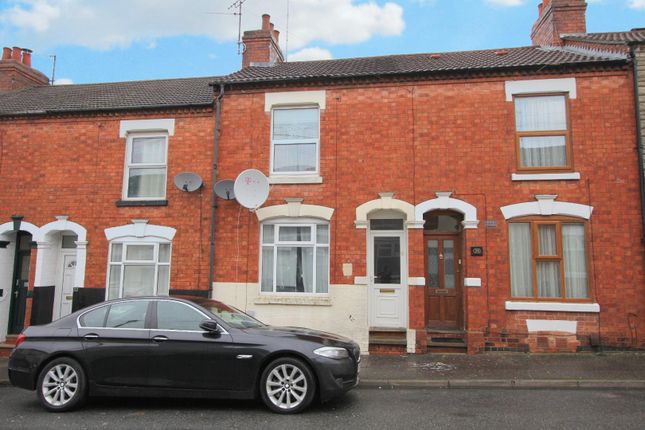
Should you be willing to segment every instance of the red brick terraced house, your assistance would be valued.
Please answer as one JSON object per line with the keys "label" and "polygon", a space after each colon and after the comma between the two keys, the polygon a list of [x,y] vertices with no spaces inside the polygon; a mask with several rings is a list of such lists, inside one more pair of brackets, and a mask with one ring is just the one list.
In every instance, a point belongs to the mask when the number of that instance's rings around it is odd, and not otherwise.
{"label": "red brick terraced house", "polygon": [[[605,348],[636,349],[645,347],[645,267],[633,58],[627,51],[570,47],[554,34],[585,34],[585,3],[581,0],[544,0],[533,33],[532,47],[284,63],[276,31],[265,14],[261,29],[245,33],[243,69],[225,77],[52,87],[41,83],[21,90],[3,83],[0,108],[0,340],[29,323],[42,323],[87,303],[130,294],[202,294],[222,300],[273,324],[306,326],[347,335],[372,352],[481,351],[492,350],[548,352]],[[268,201],[253,211],[214,196],[212,184],[253,167],[265,173],[271,185]],[[181,171],[201,174],[205,187],[189,194],[176,189],[171,181]],[[25,70],[10,49],[4,62],[14,74]]]}

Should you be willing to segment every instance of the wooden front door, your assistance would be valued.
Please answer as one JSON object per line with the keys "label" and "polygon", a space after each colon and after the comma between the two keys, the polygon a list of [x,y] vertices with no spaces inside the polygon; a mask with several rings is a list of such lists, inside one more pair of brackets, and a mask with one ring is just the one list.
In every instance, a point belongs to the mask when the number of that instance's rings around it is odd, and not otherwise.
{"label": "wooden front door", "polygon": [[462,282],[461,265],[462,261],[461,244],[461,236],[457,234],[451,235],[439,235],[428,234],[424,235],[425,242],[426,290],[426,309],[427,327],[433,328],[462,329]]}

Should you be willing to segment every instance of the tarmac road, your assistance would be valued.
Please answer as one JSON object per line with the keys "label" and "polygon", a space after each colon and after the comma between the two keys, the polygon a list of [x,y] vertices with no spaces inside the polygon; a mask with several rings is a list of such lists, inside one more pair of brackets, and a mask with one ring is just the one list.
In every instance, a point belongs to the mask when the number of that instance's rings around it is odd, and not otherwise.
{"label": "tarmac road", "polygon": [[520,429],[603,429],[607,428],[642,429],[645,421],[645,390],[529,390],[507,389],[500,390],[468,389],[357,389],[341,398],[323,405],[317,405],[302,414],[294,416],[281,416],[268,412],[259,402],[240,402],[203,400],[93,399],[81,410],[63,414],[48,413],[41,409],[34,393],[8,386],[0,386],[0,429],[54,429],[61,430],[84,429],[241,429],[328,429],[346,428],[355,430],[380,429],[467,429],[471,428]]}

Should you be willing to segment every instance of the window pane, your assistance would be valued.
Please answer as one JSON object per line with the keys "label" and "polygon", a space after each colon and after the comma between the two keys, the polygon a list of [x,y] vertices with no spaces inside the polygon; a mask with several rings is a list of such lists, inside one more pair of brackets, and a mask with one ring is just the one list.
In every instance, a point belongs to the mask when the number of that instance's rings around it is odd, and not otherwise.
{"label": "window pane", "polygon": [[279,140],[318,139],[319,130],[319,110],[316,108],[304,108],[302,109],[277,109],[273,111],[273,140]]}
{"label": "window pane", "polygon": [[273,271],[274,251],[274,247],[262,247],[262,264],[261,287],[261,292],[273,292]]}
{"label": "window pane", "polygon": [[566,142],[564,136],[541,136],[537,137],[520,137],[520,144],[521,162],[523,167],[554,167],[567,165],[566,152]]}
{"label": "window pane", "polygon": [[538,225],[538,240],[539,256],[557,256],[556,233],[556,225]]}
{"label": "window pane", "polygon": [[424,224],[424,230],[434,233],[453,233],[461,231],[461,219],[455,216],[447,215],[439,215],[425,214],[426,221]]}
{"label": "window pane", "polygon": [[87,313],[83,315],[80,319],[80,325],[83,327],[104,327],[105,321],[105,317],[109,306],[104,306],[97,309]]}
{"label": "window pane", "polygon": [[162,263],[168,263],[170,260],[170,244],[160,244],[159,246],[159,250],[158,261]]}
{"label": "window pane", "polygon": [[533,297],[532,255],[532,245],[530,223],[509,223],[509,245],[511,272],[511,288],[513,297]]}
{"label": "window pane", "polygon": [[515,99],[516,127],[517,131],[536,131],[567,130],[565,100],[565,96],[541,96],[539,97],[519,97]]}
{"label": "window pane", "polygon": [[276,292],[313,292],[313,247],[279,247],[277,253],[277,257]]}
{"label": "window pane", "polygon": [[455,265],[454,244],[454,240],[443,240],[444,268],[444,288],[453,289],[455,288]]}
{"label": "window pane", "polygon": [[299,241],[312,242],[311,233],[311,227],[307,226],[300,227],[292,226],[294,227],[280,226],[279,229],[279,241],[284,242],[301,242]]}
{"label": "window pane", "polygon": [[76,243],[74,243],[78,240],[76,235],[64,235],[63,237],[62,235],[62,240],[61,247],[64,249],[73,249],[77,247]]}
{"label": "window pane", "polygon": [[154,245],[128,245],[126,248],[126,260],[131,261],[154,261]]}
{"label": "window pane", "polygon": [[111,257],[110,261],[115,262],[121,262],[122,260],[122,249],[123,245],[119,243],[114,243],[116,244],[112,244],[111,251]]}
{"label": "window pane", "polygon": [[403,219],[374,219],[370,221],[370,230],[403,230]]}
{"label": "window pane", "polygon": [[148,301],[131,301],[133,302],[118,303],[110,306],[106,327],[115,328],[145,328],[145,321],[148,305]]}
{"label": "window pane", "polygon": [[329,249],[325,247],[318,247],[316,250],[316,293],[327,293],[329,285],[328,275],[329,269]]}
{"label": "window pane", "polygon": [[124,266],[123,297],[132,296],[149,296],[154,294],[154,283],[155,265],[140,265],[136,266],[130,265],[128,266]]}
{"label": "window pane", "polygon": [[165,295],[163,296],[169,295],[169,271],[170,267],[166,265],[159,265],[158,268],[157,295]]}
{"label": "window pane", "polygon": [[588,298],[588,290],[587,286],[588,282],[587,274],[585,248],[585,240],[584,225],[580,224],[562,224],[562,231],[563,252],[564,264],[566,296],[569,298]]}
{"label": "window pane", "polygon": [[109,270],[108,291],[108,300],[116,298],[119,298],[119,293],[121,270],[121,265],[111,265]]}
{"label": "window pane", "polygon": [[274,232],[275,226],[273,225],[263,225],[263,228],[262,243],[269,244],[270,244],[274,243]]}
{"label": "window pane", "polygon": [[549,261],[549,262],[538,261],[536,264],[537,272],[538,297],[561,297],[560,288],[560,262],[557,261],[553,262]]}
{"label": "window pane", "polygon": [[165,301],[157,301],[157,329],[168,330],[185,330],[202,331],[198,325],[206,319],[203,314],[188,306],[180,303]]}
{"label": "window pane", "polygon": [[328,244],[329,242],[329,226],[327,225],[317,225],[316,228],[317,233],[316,242],[320,244]]}
{"label": "window pane", "polygon": [[427,240],[427,254],[428,280],[427,280],[429,288],[439,288],[439,275],[438,240]]}
{"label": "window pane", "polygon": [[400,284],[400,239],[397,237],[374,237],[374,273],[375,283],[380,284]]}
{"label": "window pane", "polygon": [[132,152],[131,163],[165,163],[165,138],[161,137],[153,137],[149,138],[134,138],[132,142]]}
{"label": "window pane", "polygon": [[315,172],[317,166],[316,147],[316,143],[304,143],[302,144],[274,144],[273,172]]}
{"label": "window pane", "polygon": [[166,176],[165,169],[153,168],[148,168],[144,169],[140,168],[132,168],[129,170],[128,197],[136,198],[153,197],[164,197],[165,191]]}

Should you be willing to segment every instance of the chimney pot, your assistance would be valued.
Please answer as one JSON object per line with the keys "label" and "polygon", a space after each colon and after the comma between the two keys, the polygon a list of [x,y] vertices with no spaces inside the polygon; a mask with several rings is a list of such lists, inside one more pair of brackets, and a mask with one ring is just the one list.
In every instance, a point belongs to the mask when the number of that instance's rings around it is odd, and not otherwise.
{"label": "chimney pot", "polygon": [[541,2],[539,5],[538,3],[538,17],[540,17],[542,15],[543,5]]}
{"label": "chimney pot", "polygon": [[273,36],[276,42],[279,42],[279,38],[280,32],[277,30],[273,30]]}
{"label": "chimney pot", "polygon": [[270,30],[270,25],[271,27],[270,20],[270,15],[268,14],[263,14],[262,17],[262,30]]}
{"label": "chimney pot", "polygon": [[12,59],[17,60],[15,61],[21,62],[21,53],[22,51],[20,47],[13,47],[12,52]]}
{"label": "chimney pot", "polygon": [[4,47],[3,50],[2,56],[2,60],[7,60],[11,59],[11,52],[12,54],[11,48],[7,47]]}
{"label": "chimney pot", "polygon": [[29,67],[31,67],[31,56],[32,50],[28,49],[23,49],[22,52],[22,60],[23,64]]}

